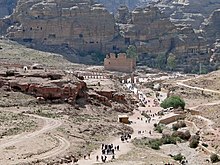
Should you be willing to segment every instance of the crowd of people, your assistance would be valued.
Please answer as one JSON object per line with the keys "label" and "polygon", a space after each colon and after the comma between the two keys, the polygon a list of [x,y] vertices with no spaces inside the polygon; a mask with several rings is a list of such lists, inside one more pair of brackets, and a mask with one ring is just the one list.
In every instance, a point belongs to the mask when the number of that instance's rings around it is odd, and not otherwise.
{"label": "crowd of people", "polygon": [[[115,146],[112,144],[102,144],[101,147],[101,158],[100,156],[101,162],[105,163],[106,162],[108,157],[106,156],[111,156],[111,160],[115,159],[115,155],[117,150],[118,152],[120,148],[119,145],[115,145]],[[96,160],[98,163],[99,159],[99,155],[96,156]]]}
{"label": "crowd of people", "polygon": [[128,142],[131,138],[131,134],[125,134],[121,136],[121,141],[124,142]]}

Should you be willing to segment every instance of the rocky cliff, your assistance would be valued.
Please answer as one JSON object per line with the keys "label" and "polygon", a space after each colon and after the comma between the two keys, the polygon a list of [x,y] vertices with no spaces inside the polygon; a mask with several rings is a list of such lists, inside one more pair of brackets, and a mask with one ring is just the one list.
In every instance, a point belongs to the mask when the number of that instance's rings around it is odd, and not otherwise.
{"label": "rocky cliff", "polygon": [[75,103],[76,99],[81,97],[85,97],[86,83],[80,80],[73,76],[71,79],[67,79],[67,78],[64,74],[59,72],[60,71],[52,72],[46,72],[42,70],[34,71],[30,71],[26,73],[18,72],[16,72],[12,70],[9,70],[5,72],[1,72],[0,77],[0,88],[4,87],[4,89],[16,91],[35,96],[36,97],[40,100],[60,100],[61,102],[66,101],[70,103]]}
{"label": "rocky cliff", "polygon": [[[109,12],[102,4],[99,4],[92,0],[76,0],[72,1],[66,0],[52,0],[48,1],[38,0],[19,0],[16,8],[14,12],[11,16],[0,21],[0,31],[4,32],[7,28],[6,37],[24,43],[29,46],[43,50],[47,50],[50,46],[51,50],[65,54],[67,50],[70,54],[74,52],[79,55],[96,54],[105,54],[111,52],[119,53],[125,51],[130,44],[135,45],[140,56],[139,63],[154,67],[163,64],[165,69],[168,60],[171,55],[175,57],[175,61],[177,68],[189,68],[189,65],[196,66],[198,71],[199,63],[203,62],[207,66],[210,56],[208,52],[210,48],[207,44],[208,42],[211,46],[219,36],[219,9],[212,13],[220,4],[217,0],[209,0],[204,2],[200,0],[163,0],[156,3],[155,1],[145,7],[138,7],[131,11],[127,6],[120,6],[114,15]],[[106,6],[120,4],[136,5],[140,3],[133,1],[102,1]]]}
{"label": "rocky cliff", "polygon": [[100,4],[96,4],[92,1],[88,0],[78,1],[70,1],[66,0],[62,1],[57,0],[49,1],[45,1],[35,0],[33,1],[19,1],[15,11],[11,17],[11,19],[14,24],[8,28],[7,37],[16,40],[29,43],[47,45],[64,45],[73,49],[79,52],[95,52],[99,51],[106,52],[112,51],[112,42],[117,35],[117,31],[115,27],[115,23],[114,16],[108,12],[104,6]]}
{"label": "rocky cliff", "polygon": [[161,0],[155,5],[160,8],[160,9],[166,16],[170,18],[171,21],[176,24],[188,24],[192,25],[193,28],[198,29],[200,28],[202,22],[207,18],[208,18],[211,13],[215,10],[220,8],[220,1],[218,0],[205,0],[207,1],[201,0]]}
{"label": "rocky cliff", "polygon": [[220,39],[220,9],[216,10],[211,14],[206,23],[207,23],[204,28],[204,30],[206,34],[207,40],[212,43],[215,42],[216,39]]}
{"label": "rocky cliff", "polygon": [[126,6],[128,6],[129,9],[132,10],[136,7],[143,4],[143,1],[141,0],[95,0],[98,2],[104,4],[107,9],[112,12],[116,12],[117,8],[121,6],[121,5]]}

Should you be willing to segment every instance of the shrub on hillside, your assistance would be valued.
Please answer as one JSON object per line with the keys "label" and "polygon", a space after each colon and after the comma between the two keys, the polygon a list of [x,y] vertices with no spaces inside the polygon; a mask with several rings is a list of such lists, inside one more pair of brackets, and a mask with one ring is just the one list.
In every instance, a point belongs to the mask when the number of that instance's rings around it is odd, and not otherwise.
{"label": "shrub on hillside", "polygon": [[172,125],[173,130],[176,131],[180,128],[186,127],[186,125],[184,121],[178,121],[178,122]]}
{"label": "shrub on hillside", "polygon": [[183,155],[179,153],[179,154],[173,156],[173,159],[180,162],[184,159],[184,156]]}
{"label": "shrub on hillside", "polygon": [[182,140],[189,140],[191,136],[190,131],[188,130],[184,132],[184,139]]}
{"label": "shrub on hillside", "polygon": [[161,139],[153,139],[149,141],[148,146],[153,149],[158,150],[159,150],[161,145],[162,145],[162,143]]}
{"label": "shrub on hillside", "polygon": [[197,147],[199,143],[200,138],[199,135],[195,135],[191,136],[191,138],[189,140],[189,144],[190,148],[197,148]]}
{"label": "shrub on hillside", "polygon": [[184,132],[180,131],[177,131],[173,132],[172,136],[181,138],[183,140],[189,140],[189,139],[191,136],[190,132],[188,130]]}
{"label": "shrub on hillside", "polygon": [[163,129],[161,125],[159,124],[157,124],[155,128],[153,129],[159,133],[162,133],[163,131]]}
{"label": "shrub on hillside", "polygon": [[220,160],[217,154],[212,154],[210,157],[212,163],[215,163],[220,161]]}
{"label": "shrub on hillside", "polygon": [[165,109],[170,107],[177,108],[182,107],[180,108],[184,109],[185,105],[184,99],[183,101],[179,96],[172,96],[167,98],[160,104],[162,105],[159,105]]}
{"label": "shrub on hillside", "polygon": [[162,143],[165,144],[176,144],[177,140],[177,138],[173,136],[165,135],[167,136],[163,136],[162,139]]}

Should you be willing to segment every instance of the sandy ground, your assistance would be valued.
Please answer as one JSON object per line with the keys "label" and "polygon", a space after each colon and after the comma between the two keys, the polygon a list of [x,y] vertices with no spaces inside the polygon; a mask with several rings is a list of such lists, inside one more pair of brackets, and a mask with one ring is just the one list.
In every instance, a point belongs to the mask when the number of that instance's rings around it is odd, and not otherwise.
{"label": "sandy ground", "polygon": [[[142,107],[140,107],[136,110],[134,110],[132,115],[128,117],[131,122],[132,120],[132,124],[130,124],[134,132],[131,136],[132,136],[132,139],[131,140],[135,138],[149,137],[150,138],[160,138],[161,136],[162,135],[154,131],[153,130],[154,127],[153,124],[158,122],[160,120],[159,116],[152,117],[152,121],[149,123],[145,121],[148,119],[141,115],[141,112],[146,111],[150,111],[152,112],[148,114],[154,114],[161,110],[161,108],[159,107],[154,107],[153,98],[148,98],[148,104],[146,104],[150,106]],[[127,154],[127,153],[132,151],[134,146],[130,142],[122,142],[120,139],[120,137],[115,137],[117,138],[113,139],[106,144],[120,145],[120,151],[117,151],[116,154],[115,158],[117,159],[121,157],[123,155]],[[96,156],[98,155],[100,159],[101,154],[101,150],[99,147],[99,149],[91,153],[90,159],[85,159],[87,160],[82,159],[78,161],[78,165],[89,165],[96,164],[100,163],[100,161],[96,161]],[[112,162],[112,155],[111,155],[107,157],[107,161],[110,162]],[[131,161],[130,163],[126,161],[127,162],[122,164],[127,164],[135,163]],[[117,164],[120,162],[114,163],[115,162],[111,163],[109,164]],[[166,157],[166,155],[162,155],[165,157]],[[148,132],[151,131],[151,134]],[[140,132],[142,133],[137,133]],[[144,162],[139,162],[142,163]]]}
{"label": "sandy ground", "polygon": [[[157,117],[152,118],[152,122],[150,123],[145,123],[146,119],[141,114],[142,111],[147,111],[151,110],[152,114],[153,114],[159,111],[161,109],[158,107],[154,108],[151,104],[150,106],[143,107],[139,107],[139,109],[134,111],[134,115],[130,116],[130,120],[132,121],[131,127],[133,128],[134,132],[132,135],[132,138],[136,138],[147,137],[156,138],[161,137],[161,134],[155,133],[153,130],[151,136],[148,131],[153,129],[153,123],[157,123],[159,121],[159,117],[155,116]],[[180,143],[176,145],[163,145],[162,148],[160,152],[167,155],[170,154],[174,155],[180,153],[182,153],[187,159],[189,163],[189,164],[198,165],[205,165],[210,164],[205,160],[209,159],[209,155],[208,155],[201,151],[189,148],[187,143]],[[125,165],[134,164],[144,164],[144,162],[140,161],[132,161],[120,160],[120,157],[123,157],[124,154],[128,156],[130,152],[131,154],[131,144],[127,143],[122,143],[119,138],[117,138],[112,141],[111,140],[109,144],[113,143],[122,146],[122,147],[121,151],[116,154],[117,158],[119,157],[119,161],[113,161],[109,159],[112,159],[108,157],[109,162],[107,163],[112,165],[121,164],[127,164]],[[79,165],[87,165],[99,163],[95,160],[95,156],[100,154],[100,153],[99,149],[92,154],[92,158],[87,160],[81,160],[79,161]],[[179,86],[183,86],[187,88],[208,92],[215,93],[219,94],[220,92],[219,91],[203,88],[197,87],[193,87],[185,84],[182,82],[177,82],[178,87]],[[206,123],[210,128],[210,130],[213,130],[211,126],[213,124],[212,121],[200,116],[196,116],[200,119],[205,121]],[[208,103],[201,105],[196,104],[198,105],[190,108],[195,109],[199,107],[199,106],[210,105],[215,105],[220,103],[219,101],[216,102]],[[141,134],[137,133],[141,131],[142,132]],[[151,99],[150,104],[152,101]],[[160,163],[163,164],[163,162]]]}
{"label": "sandy ground", "polygon": [[[25,162],[25,163],[40,159],[45,159],[58,155],[59,153],[63,153],[65,150],[69,148],[70,144],[66,139],[57,135],[55,136],[46,136],[45,133],[48,133],[53,130],[61,126],[62,122],[58,120],[53,119],[39,116],[35,115],[29,115],[29,116],[42,120],[43,124],[42,127],[35,131],[34,132],[26,133],[19,134],[11,137],[3,138],[0,142],[0,163],[3,164],[13,164]],[[17,153],[19,154],[14,154]]]}

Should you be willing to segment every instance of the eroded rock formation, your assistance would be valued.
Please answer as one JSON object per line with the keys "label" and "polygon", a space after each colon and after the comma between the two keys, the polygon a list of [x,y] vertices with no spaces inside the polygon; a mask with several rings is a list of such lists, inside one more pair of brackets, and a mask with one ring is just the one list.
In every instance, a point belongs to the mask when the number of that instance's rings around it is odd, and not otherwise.
{"label": "eroded rock formation", "polygon": [[25,42],[37,44],[52,45],[65,45],[66,47],[70,47],[78,51],[83,53],[88,52],[101,52],[107,52],[112,50],[112,44],[111,44],[117,33],[115,26],[114,16],[107,11],[104,6],[100,4],[96,4],[92,1],[88,0],[78,1],[66,1],[68,0],[61,1],[57,0],[49,1],[42,1],[37,0],[33,1],[28,1],[24,3],[20,0],[14,14],[10,18],[16,23],[9,27],[8,30],[7,37],[15,40],[19,40]]}
{"label": "eroded rock formation", "polygon": [[[136,46],[140,58],[139,63],[153,67],[158,66],[158,57],[162,57],[163,64],[166,68],[167,61],[170,55],[176,58],[175,62],[178,70],[182,70],[190,66],[196,66],[198,71],[199,62],[205,65],[209,65],[210,54],[208,52],[211,46],[219,37],[219,12],[220,2],[217,0],[210,0],[206,1],[198,0],[163,0],[156,2],[154,1],[145,7],[139,7],[132,11],[127,10],[130,8],[120,5],[115,15],[111,14],[102,4],[98,4],[92,0],[76,0],[72,1],[66,0],[50,0],[45,1],[41,0],[19,0],[15,11],[11,16],[0,21],[0,32],[3,33],[7,28],[6,36],[11,39],[27,44],[29,46],[42,50],[47,49],[49,45],[53,51],[58,50],[57,46],[62,47],[61,51],[66,50],[69,54],[73,53],[83,55],[92,54],[96,56],[112,52],[116,53],[125,52],[128,46],[131,44]],[[139,4],[137,1],[102,1],[105,5],[126,4],[135,5]],[[79,62],[89,61],[87,60]]]}
{"label": "eroded rock formation", "polygon": [[42,98],[46,100],[51,100],[58,99],[62,101],[68,101],[69,103],[73,103],[75,102],[77,97],[85,97],[86,83],[80,80],[73,76],[72,75],[71,79],[67,79],[64,74],[51,72],[46,72],[42,71],[38,72],[37,73],[33,71],[34,72],[24,73],[18,73],[15,75],[17,76],[13,75],[2,74],[2,76],[0,80],[0,87],[5,86],[7,86],[11,88],[11,90],[18,91],[23,93],[32,95],[36,97]]}

